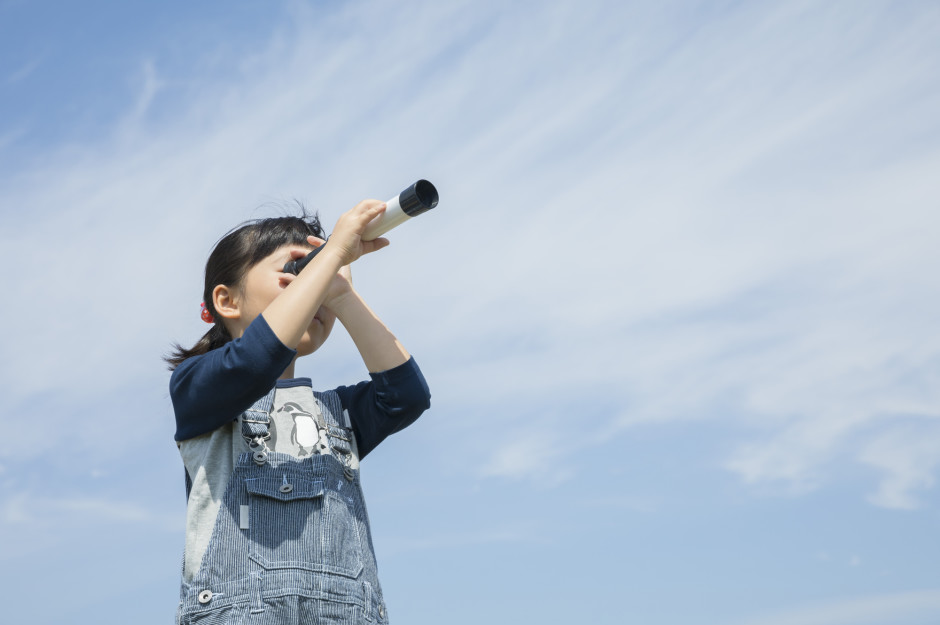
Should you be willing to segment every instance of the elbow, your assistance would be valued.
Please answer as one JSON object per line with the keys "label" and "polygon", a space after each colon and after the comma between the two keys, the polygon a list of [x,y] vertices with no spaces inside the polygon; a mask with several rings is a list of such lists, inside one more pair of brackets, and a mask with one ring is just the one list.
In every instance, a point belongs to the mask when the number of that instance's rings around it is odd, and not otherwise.
{"label": "elbow", "polygon": [[412,423],[426,411],[430,408],[430,394],[419,397],[414,397],[409,402],[401,404],[397,409],[398,417],[409,424]]}
{"label": "elbow", "polygon": [[425,393],[422,397],[418,407],[419,407],[420,413],[422,413],[430,408],[431,404],[431,395],[428,389],[426,388]]}
{"label": "elbow", "polygon": [[418,379],[418,388],[414,396],[416,401],[416,404],[420,406],[420,412],[423,412],[431,407],[431,393],[427,381],[422,374]]}
{"label": "elbow", "polygon": [[391,431],[399,431],[415,422],[430,406],[430,393],[426,391],[422,393],[414,392],[392,396],[377,393],[376,404],[380,412],[388,422]]}
{"label": "elbow", "polygon": [[417,396],[386,398],[380,397],[377,402],[380,407],[380,412],[384,413],[387,417],[399,420],[413,421],[430,407],[430,394]]}
{"label": "elbow", "polygon": [[420,386],[410,395],[407,408],[408,412],[414,415],[415,419],[431,407],[431,396],[429,388],[426,382],[422,377]]}
{"label": "elbow", "polygon": [[419,395],[415,396],[408,409],[411,423],[412,422],[422,415],[426,411],[431,407],[431,396],[429,391],[425,385],[425,392]]}

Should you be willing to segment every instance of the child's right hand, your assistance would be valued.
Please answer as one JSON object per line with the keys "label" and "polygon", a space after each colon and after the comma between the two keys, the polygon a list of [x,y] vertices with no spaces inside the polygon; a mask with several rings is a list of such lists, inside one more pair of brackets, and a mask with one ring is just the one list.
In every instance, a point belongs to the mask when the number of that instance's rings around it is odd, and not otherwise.
{"label": "child's right hand", "polygon": [[384,212],[387,206],[385,202],[374,200],[364,200],[340,217],[329,239],[325,252],[338,255],[344,266],[352,263],[364,254],[370,253],[388,245],[389,241],[384,238],[378,238],[371,241],[362,241],[361,236],[367,226],[371,221]]}

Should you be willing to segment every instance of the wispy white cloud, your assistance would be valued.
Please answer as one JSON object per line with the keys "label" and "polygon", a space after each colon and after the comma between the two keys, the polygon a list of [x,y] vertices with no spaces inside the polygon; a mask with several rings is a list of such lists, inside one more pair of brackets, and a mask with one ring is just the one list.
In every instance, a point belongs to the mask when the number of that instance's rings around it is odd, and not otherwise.
{"label": "wispy white cloud", "polygon": [[[425,366],[439,363],[432,375],[435,405],[462,406],[468,380],[485,390],[488,407],[521,402],[550,407],[583,396],[603,397],[605,409],[559,444],[548,433],[560,418],[552,407],[512,426],[515,435],[481,456],[472,442],[463,447],[479,474],[542,477],[569,448],[605,443],[637,424],[691,419],[736,424],[740,442],[725,464],[748,483],[781,483],[796,492],[817,487],[826,463],[853,458],[903,476],[897,483],[926,488],[936,467],[923,461],[908,469],[884,467],[885,452],[859,434],[876,424],[887,433],[908,414],[928,414],[937,403],[939,341],[932,330],[938,304],[930,270],[936,263],[939,146],[933,141],[940,87],[929,62],[936,51],[937,11],[891,12],[884,3],[725,7],[697,20],[683,19],[682,4],[518,7],[472,3],[393,3],[376,1],[322,10],[299,2],[266,46],[218,68],[219,58],[194,59],[191,76],[162,75],[159,57],[143,67],[144,79],[123,123],[95,145],[65,147],[43,164],[14,174],[1,189],[0,262],[11,268],[29,264],[8,287],[9,300],[22,303],[0,315],[30,341],[8,345],[22,357],[0,364],[5,392],[14,403],[54,390],[78,400],[133,385],[166,383],[158,357],[171,340],[195,341],[202,262],[216,237],[274,195],[298,195],[324,210],[327,223],[364,195],[390,194],[417,177],[430,177],[442,190],[442,205],[421,222],[395,232],[392,247],[357,267],[357,283]],[[492,416],[469,409],[457,428]],[[341,371],[356,357],[327,350]],[[420,293],[421,315],[404,293]],[[388,281],[379,274],[413,267]],[[416,32],[448,36],[414,38]]]}
{"label": "wispy white cloud", "polygon": [[530,479],[545,484],[557,484],[571,477],[570,469],[563,463],[556,462],[560,450],[569,455],[574,451],[571,447],[572,441],[566,440],[566,432],[560,428],[544,428],[537,433],[526,431],[524,435],[515,435],[509,430],[502,430],[504,436],[508,441],[497,446],[482,469],[482,475],[489,477],[501,477],[513,479]]}
{"label": "wispy white cloud", "polygon": [[42,64],[43,58],[41,56],[30,60],[15,70],[6,77],[6,82],[9,86],[25,79],[29,76]]}
{"label": "wispy white cloud", "polygon": [[[139,79],[140,84],[136,91],[136,101],[132,110],[122,123],[133,128],[137,127],[146,118],[154,99],[161,90],[166,87],[166,82],[159,77],[153,60],[148,60],[141,64],[141,75]],[[131,133],[135,130],[123,130],[124,133]]]}
{"label": "wispy white cloud", "polygon": [[[0,524],[10,535],[74,534],[155,529],[170,544],[181,542],[181,512],[157,512],[142,500],[113,499],[85,478],[61,496],[23,486],[23,467],[45,479],[90,448],[97,458],[85,468],[135,467],[104,481],[181,481],[170,436],[172,419],[160,355],[175,340],[191,344],[206,327],[198,320],[202,267],[210,247],[224,231],[245,218],[278,210],[259,205],[297,196],[321,211],[327,224],[365,195],[385,198],[420,176],[430,178],[442,192],[441,207],[391,233],[392,246],[354,268],[358,288],[421,363],[432,387],[433,410],[385,450],[406,450],[388,466],[420,465],[421,479],[480,484],[507,522],[470,531],[434,528],[381,541],[392,555],[452,549],[472,562],[474,547],[554,540],[594,516],[610,519],[611,533],[598,526],[597,543],[630,553],[638,571],[652,570],[674,556],[687,571],[714,566],[712,549],[723,539],[684,542],[690,553],[676,553],[675,532],[730,512],[721,496],[843,487],[838,502],[861,490],[875,506],[904,510],[930,509],[938,471],[935,427],[940,390],[937,266],[940,79],[936,72],[940,11],[928,3],[844,2],[733,3],[677,2],[496,3],[368,0],[354,3],[292,3],[264,44],[249,50],[223,47],[192,55],[189,68],[175,67],[160,49],[137,49],[127,58],[146,59],[117,81],[126,108],[95,140],[43,149],[35,160],[18,158],[33,135],[9,126],[0,133],[0,155],[13,165],[0,171],[0,261],[6,269],[0,322],[6,329],[0,372],[5,424],[17,424],[17,440],[0,451]],[[777,605],[797,607],[746,621],[747,625],[919,624],[938,620],[938,591],[863,596],[801,607],[786,598],[864,579],[890,568],[894,584],[918,573],[872,548],[828,541],[822,526],[809,543],[797,541],[788,515],[775,515],[768,555],[794,550],[840,577],[817,582],[781,565],[772,578]],[[660,475],[623,453],[625,439],[660,425],[648,454],[675,453],[682,471],[699,471],[702,461],[727,468],[731,483],[718,486]],[[299,368],[324,388],[366,375],[352,345],[339,336]],[[577,516],[512,524],[535,513],[519,492],[577,484]],[[142,477],[132,450],[166,446]],[[372,488],[414,477],[373,465]],[[691,431],[704,458],[688,458],[670,446]],[[713,577],[740,584],[740,572],[726,567]],[[773,502],[803,520],[801,503]],[[672,515],[692,498],[701,508]],[[640,536],[653,556],[631,549]]]}
{"label": "wispy white cloud", "polygon": [[869,497],[869,501],[882,507],[902,509],[914,509],[923,506],[921,495],[935,484],[935,474],[940,461],[940,415],[930,419],[910,419],[901,427],[882,432],[864,445],[859,454],[859,461],[882,471],[882,478],[877,488]]}

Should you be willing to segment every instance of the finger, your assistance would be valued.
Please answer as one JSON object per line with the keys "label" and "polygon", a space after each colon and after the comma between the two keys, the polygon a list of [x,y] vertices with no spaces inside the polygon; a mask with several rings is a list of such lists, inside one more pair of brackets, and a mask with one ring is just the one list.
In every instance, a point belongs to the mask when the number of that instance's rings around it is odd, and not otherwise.
{"label": "finger", "polygon": [[315,236],[311,235],[306,238],[308,242],[315,247],[319,247],[323,245],[327,241]]}
{"label": "finger", "polygon": [[358,213],[364,218],[371,219],[383,212],[387,207],[387,203],[374,200],[365,200],[358,205],[357,204]]}
{"label": "finger", "polygon": [[291,260],[296,260],[304,257],[309,254],[311,250],[302,248],[292,248],[290,251]]}
{"label": "finger", "polygon": [[383,214],[387,208],[387,204],[383,202],[370,208],[370,209],[363,213],[360,221],[360,225],[363,229]]}
{"label": "finger", "polygon": [[355,208],[361,210],[369,210],[374,209],[385,204],[385,202],[373,199],[367,199],[358,203]]}
{"label": "finger", "polygon": [[389,240],[385,238],[379,238],[369,241],[363,241],[363,254],[365,254],[373,252],[383,248],[389,245]]}

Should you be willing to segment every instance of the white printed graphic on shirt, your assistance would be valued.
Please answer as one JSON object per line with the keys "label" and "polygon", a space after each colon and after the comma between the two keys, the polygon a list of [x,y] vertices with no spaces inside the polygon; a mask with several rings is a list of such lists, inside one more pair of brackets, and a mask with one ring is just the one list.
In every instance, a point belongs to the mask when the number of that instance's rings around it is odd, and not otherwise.
{"label": "white printed graphic on shirt", "polygon": [[[271,446],[278,451],[289,453],[298,457],[308,456],[316,452],[317,445],[321,436],[315,417],[296,402],[287,402],[274,413],[275,428],[272,437]],[[283,432],[286,428],[278,426],[290,426],[290,449],[283,449],[276,443],[276,432]],[[289,418],[289,423],[285,420]]]}

